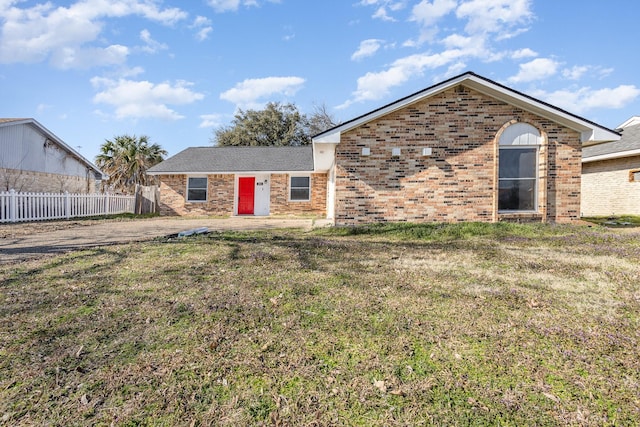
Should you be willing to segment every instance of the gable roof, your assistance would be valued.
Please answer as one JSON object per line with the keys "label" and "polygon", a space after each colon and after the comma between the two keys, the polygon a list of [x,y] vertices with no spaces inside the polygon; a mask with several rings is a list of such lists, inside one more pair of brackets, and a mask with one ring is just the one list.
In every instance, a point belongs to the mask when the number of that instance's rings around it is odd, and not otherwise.
{"label": "gable roof", "polygon": [[581,133],[582,142],[593,141],[610,141],[617,140],[621,137],[617,132],[525,94],[472,72],[466,72],[386,105],[316,135],[312,138],[313,142],[322,143],[340,143],[340,134],[426,98],[430,97],[461,84],[484,94],[563,125]]}
{"label": "gable roof", "polygon": [[0,118],[0,128],[4,127],[22,125],[28,125],[34,127],[48,139],[52,141],[62,149],[83,164],[97,175],[99,174],[102,177],[107,177],[97,166],[87,159],[74,149],[33,118]]}
{"label": "gable roof", "polygon": [[296,146],[278,147],[252,146],[248,147],[226,146],[224,147],[194,147],[188,148],[152,167],[147,171],[151,175],[229,173],[244,172],[310,172],[314,169],[312,146]]}
{"label": "gable roof", "polygon": [[[582,154],[582,162],[585,163],[603,160],[634,156],[640,156],[640,122],[630,120],[624,123],[620,140],[616,141],[593,145],[584,147]],[[633,124],[624,126],[627,123]]]}

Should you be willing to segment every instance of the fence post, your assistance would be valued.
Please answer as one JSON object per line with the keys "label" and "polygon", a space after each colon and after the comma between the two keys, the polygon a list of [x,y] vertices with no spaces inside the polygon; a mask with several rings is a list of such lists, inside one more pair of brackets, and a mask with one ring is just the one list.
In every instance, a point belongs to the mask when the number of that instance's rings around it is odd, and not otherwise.
{"label": "fence post", "polygon": [[67,220],[71,218],[71,203],[70,196],[68,191],[65,191],[64,196],[65,196],[64,201],[65,199],[65,217]]}
{"label": "fence post", "polygon": [[15,190],[11,188],[10,192],[9,207],[9,222],[16,222],[17,220],[17,195]]}
{"label": "fence post", "polygon": [[108,191],[106,194],[105,192],[105,215],[109,215],[110,211],[110,199]]}

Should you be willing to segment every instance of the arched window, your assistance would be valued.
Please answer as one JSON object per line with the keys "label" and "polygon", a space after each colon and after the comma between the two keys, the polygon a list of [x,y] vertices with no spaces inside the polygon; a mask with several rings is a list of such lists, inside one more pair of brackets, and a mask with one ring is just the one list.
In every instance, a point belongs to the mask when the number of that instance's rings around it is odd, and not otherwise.
{"label": "arched window", "polygon": [[540,132],[533,126],[523,123],[515,123],[504,130],[499,141],[499,187],[498,210],[505,212],[537,212],[538,174],[538,166],[539,148],[542,142]]}

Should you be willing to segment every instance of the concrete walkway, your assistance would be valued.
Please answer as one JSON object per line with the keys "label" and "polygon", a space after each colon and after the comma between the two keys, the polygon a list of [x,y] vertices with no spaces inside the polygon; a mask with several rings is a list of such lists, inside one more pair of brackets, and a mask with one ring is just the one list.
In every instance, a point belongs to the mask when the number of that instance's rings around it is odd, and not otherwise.
{"label": "concrete walkway", "polygon": [[[286,228],[311,229],[314,225],[314,219],[285,218],[233,217],[224,219],[153,218],[149,219],[114,222],[106,221],[88,225],[80,225],[60,230],[12,237],[0,239],[0,264],[18,262],[39,257],[45,254],[52,254],[63,253],[75,250],[108,245],[150,240],[158,237],[167,236],[188,230],[203,227],[207,227],[209,231],[252,230]],[[319,226],[328,225],[319,220],[315,225]]]}

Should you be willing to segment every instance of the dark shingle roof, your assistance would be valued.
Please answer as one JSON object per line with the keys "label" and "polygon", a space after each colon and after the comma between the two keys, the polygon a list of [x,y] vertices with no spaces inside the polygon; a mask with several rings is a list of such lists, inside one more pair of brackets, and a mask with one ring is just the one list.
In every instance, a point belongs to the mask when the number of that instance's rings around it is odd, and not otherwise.
{"label": "dark shingle roof", "polygon": [[591,157],[616,154],[634,150],[640,150],[640,124],[637,125],[629,126],[622,129],[621,138],[617,141],[610,142],[584,147],[582,156],[584,160]]}
{"label": "dark shingle roof", "polygon": [[292,172],[301,171],[309,172],[314,170],[312,146],[303,146],[291,147],[286,147],[196,147],[188,148],[177,154],[150,168],[148,172],[152,174],[175,174],[253,172]]}

